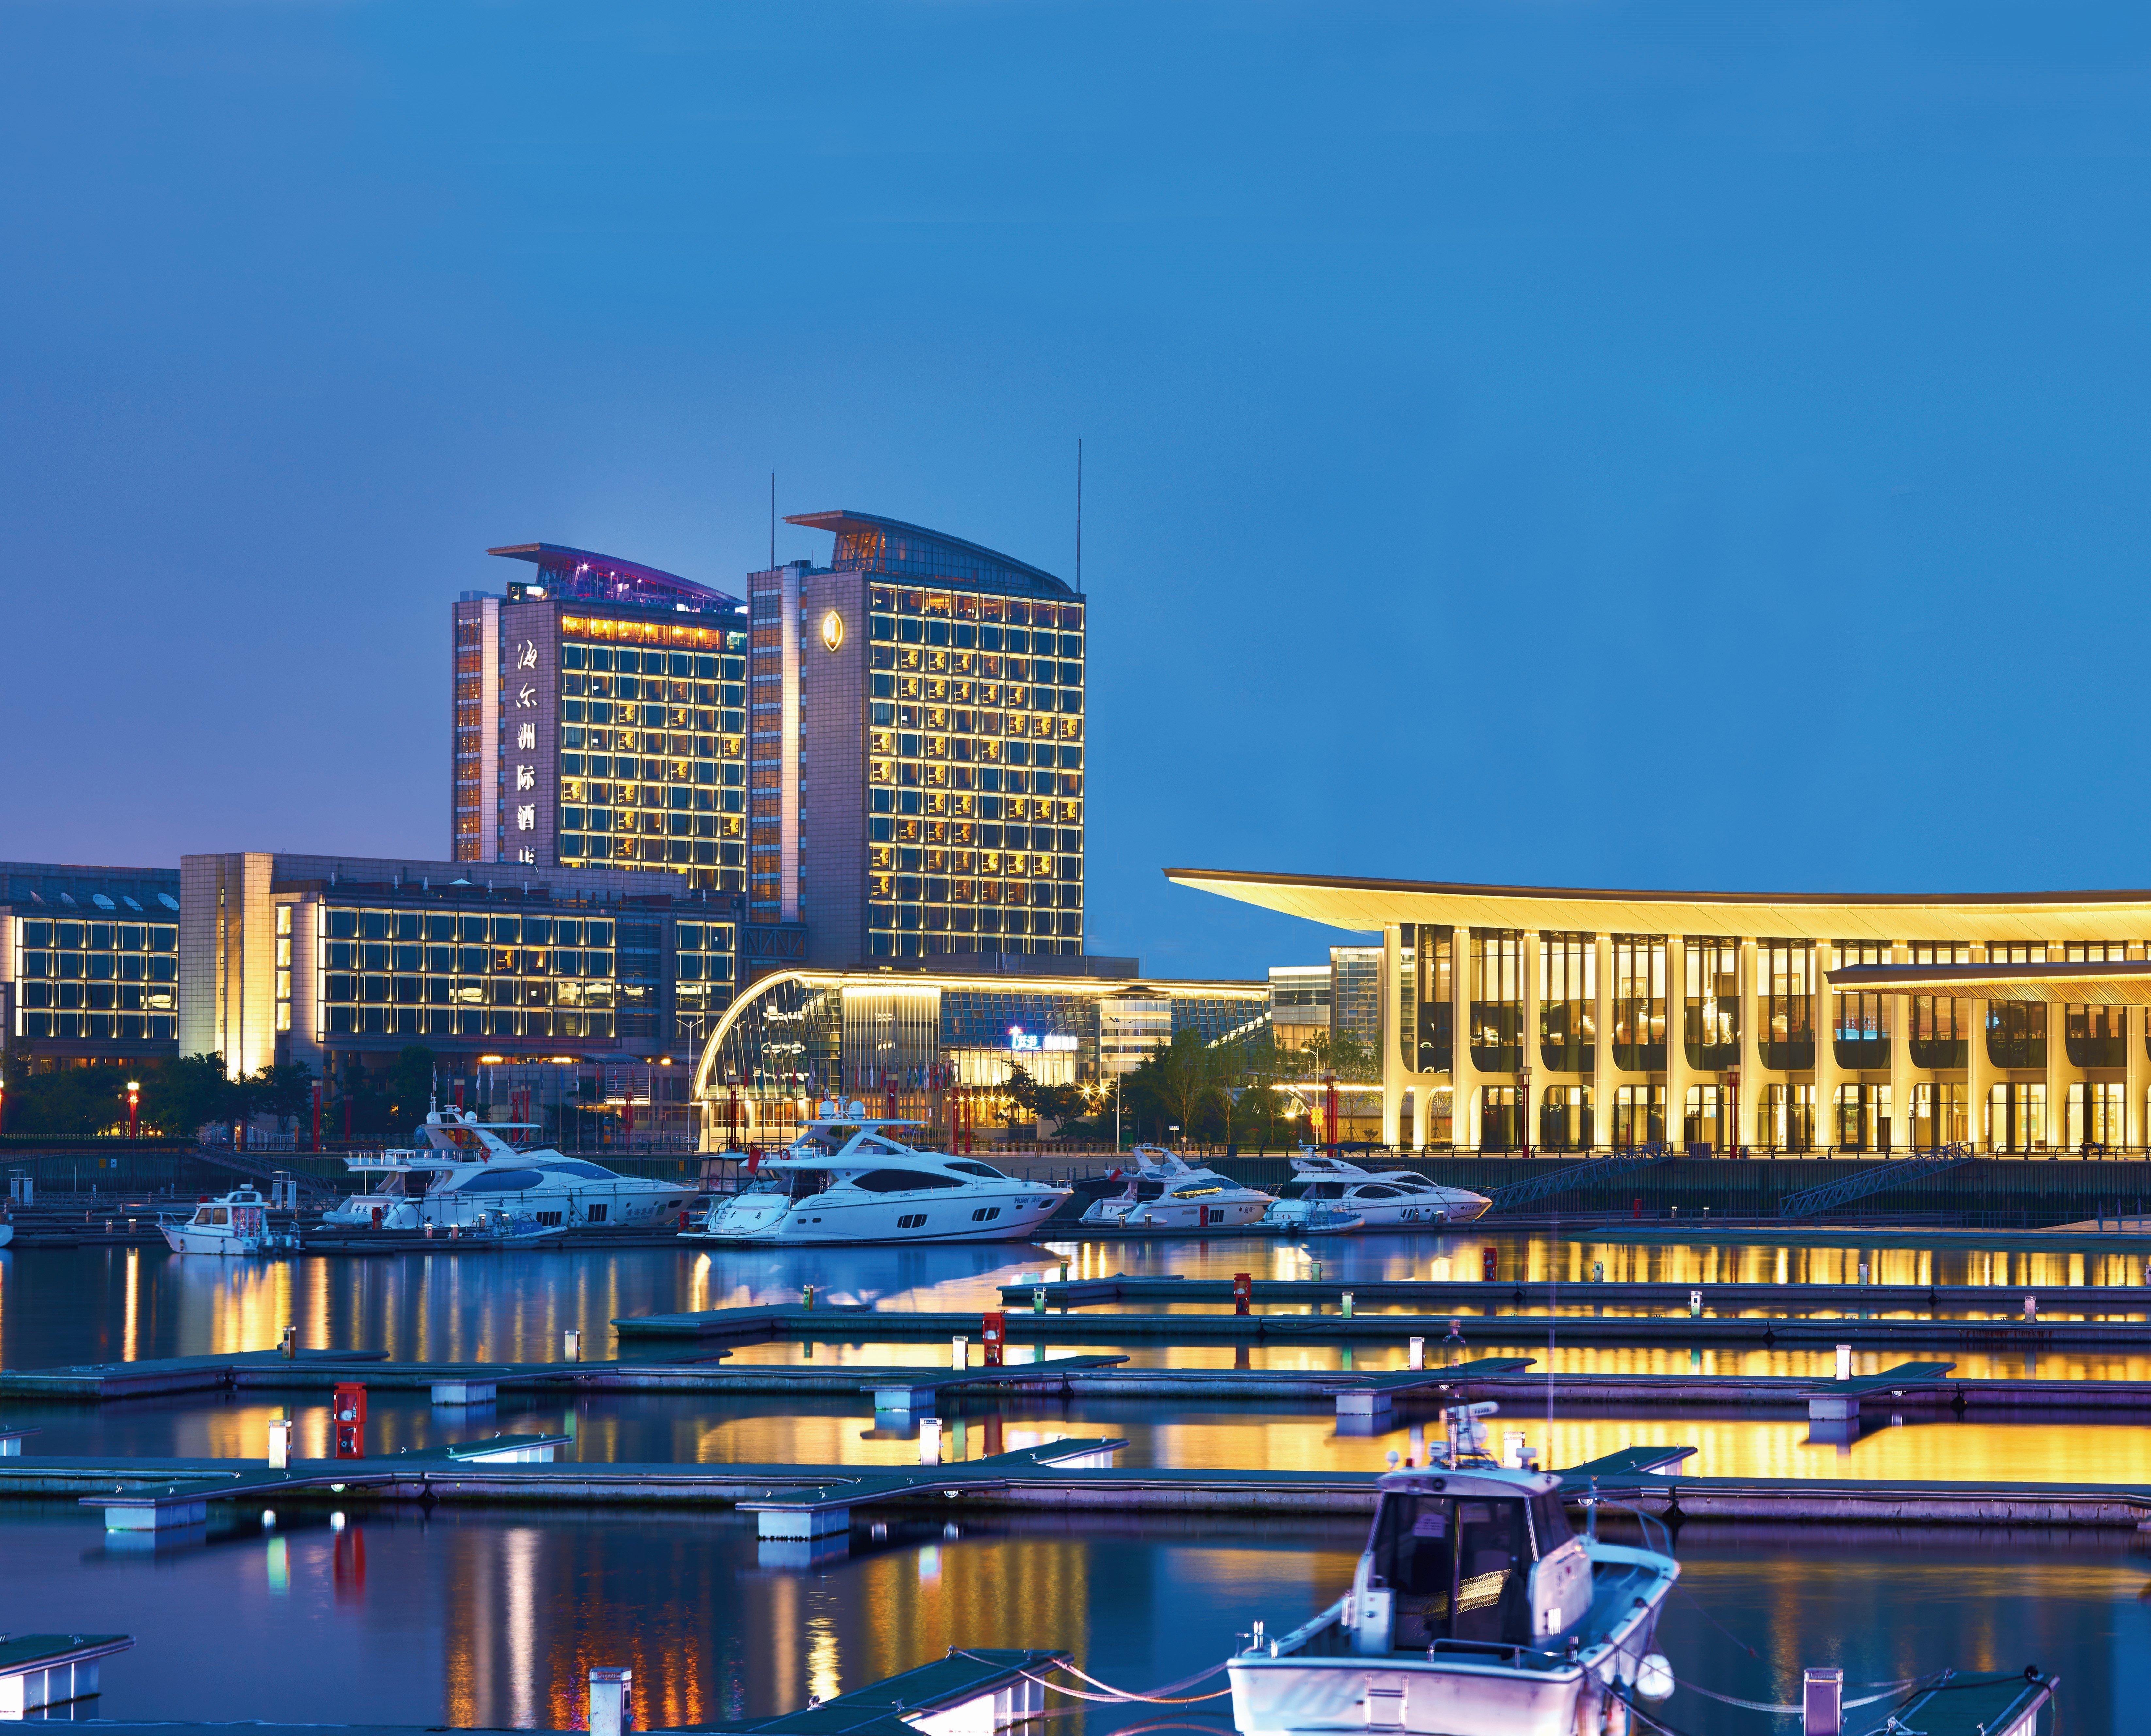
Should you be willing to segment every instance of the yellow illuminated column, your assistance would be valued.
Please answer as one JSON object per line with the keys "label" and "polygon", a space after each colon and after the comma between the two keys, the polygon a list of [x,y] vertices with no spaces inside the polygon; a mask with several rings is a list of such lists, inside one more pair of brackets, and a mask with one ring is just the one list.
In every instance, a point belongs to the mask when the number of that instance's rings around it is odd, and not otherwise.
{"label": "yellow illuminated column", "polygon": [[1539,977],[1542,941],[1538,930],[1526,930],[1522,933],[1521,952],[1522,1015],[1520,1050],[1530,1079],[1520,1105],[1522,1143],[1535,1151],[1539,1144],[1538,1106],[1545,1091],[1546,1070],[1542,1062],[1539,1038],[1541,1001]]}
{"label": "yellow illuminated column", "polygon": [[2060,1001],[2047,1004],[2045,1076],[2044,1138],[2048,1147],[2062,1146],[2068,1142],[2068,1102],[2072,1086],[2083,1081],[2083,1072],[2071,1063],[2067,1052],[2067,1005]]}
{"label": "yellow illuminated column", "polygon": [[1837,962],[1835,948],[1828,940],[1814,943],[1814,958],[1810,977],[1814,992],[1814,1146],[1825,1155],[1833,1151],[1840,1140],[1836,1094],[1844,1077],[1835,1051],[1835,1034],[1838,1021],[1835,995],[1826,978]]}
{"label": "yellow illuminated column", "polygon": [[[1966,1141],[1975,1151],[1990,1149],[1987,1124],[1988,1102],[1995,1075],[1987,1045],[1987,1034],[1989,1005],[1985,1000],[1969,1001],[1971,1027],[1966,1041]],[[1987,962],[1984,945],[1975,945],[1971,949],[1976,962]]]}
{"label": "yellow illuminated column", "polygon": [[[2131,1149],[2140,1147],[2144,1141],[2143,1124],[2147,1084],[2151,1084],[2151,1071],[2146,1065],[2145,1009],[2130,1005],[2123,1010],[2126,1079],[2124,1088],[2124,1141]],[[2145,950],[2140,943],[2130,942],[2125,949],[2128,959],[2140,961]]]}
{"label": "yellow illuminated column", "polygon": [[[1886,996],[1885,1003],[1890,1021],[1891,1141],[1894,1151],[1910,1151],[1915,1143],[1916,1133],[1913,1114],[1915,1086],[1925,1075],[1914,1066],[1910,1053],[1911,1001],[1907,996]],[[1890,959],[1894,965],[1909,964],[1909,948],[1904,942],[1892,943]]]}
{"label": "yellow illuminated column", "polygon": [[1378,989],[1381,1015],[1378,1024],[1378,1039],[1381,1046],[1381,1138],[1385,1147],[1394,1149],[1400,1142],[1400,1111],[1406,1074],[1402,1052],[1403,1037],[1400,1021],[1401,974],[1400,931],[1396,923],[1384,925],[1381,974]]}
{"label": "yellow illuminated column", "polygon": [[1614,1136],[1613,1099],[1616,1077],[1612,1046],[1610,988],[1612,968],[1611,934],[1602,932],[1594,935],[1593,1006],[1593,1067],[1592,1070],[1593,1146],[1600,1151],[1611,1151]]}
{"label": "yellow illuminated column", "polygon": [[1678,1153],[1684,1152],[1688,1090],[1695,1081],[1688,1060],[1686,1045],[1687,958],[1683,935],[1672,934],[1666,937],[1665,976],[1665,1086],[1666,1097],[1665,1125],[1667,1143]]}
{"label": "yellow illuminated column", "polygon": [[1451,947],[1452,1138],[1455,1146],[1476,1148],[1480,1142],[1479,1090],[1480,1080],[1470,1058],[1470,1030],[1471,934],[1469,929],[1460,924],[1453,931]]}
{"label": "yellow illuminated column", "polygon": [[1759,985],[1759,952],[1756,939],[1751,937],[1739,940],[1740,1073],[1738,1108],[1742,1125],[1737,1135],[1740,1144],[1758,1146],[1767,1145],[1760,1112],[1769,1084],[1784,1077],[1779,1074],[1766,1075],[1760,1055],[1764,1005]]}

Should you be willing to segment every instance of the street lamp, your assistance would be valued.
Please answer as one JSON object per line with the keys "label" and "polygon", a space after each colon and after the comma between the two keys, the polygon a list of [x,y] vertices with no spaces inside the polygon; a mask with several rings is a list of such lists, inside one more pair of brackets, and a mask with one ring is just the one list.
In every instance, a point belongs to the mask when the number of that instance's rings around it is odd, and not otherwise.
{"label": "street lamp", "polygon": [[139,1081],[129,1080],[127,1084],[129,1120],[129,1137],[133,1139],[138,1136],[139,1121],[139,1106],[140,1086]]}
{"label": "street lamp", "polygon": [[1728,1146],[1730,1156],[1738,1157],[1741,1152],[1740,1125],[1739,1111],[1740,1073],[1738,1065],[1726,1070],[1725,1077],[1729,1095]]}

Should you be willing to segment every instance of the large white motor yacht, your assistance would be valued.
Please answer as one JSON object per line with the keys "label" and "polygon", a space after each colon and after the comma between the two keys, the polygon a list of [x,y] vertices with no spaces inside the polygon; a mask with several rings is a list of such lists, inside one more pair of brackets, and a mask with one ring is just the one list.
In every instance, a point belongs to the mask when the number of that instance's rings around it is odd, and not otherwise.
{"label": "large white motor yacht", "polygon": [[1242,1184],[1207,1167],[1192,1163],[1165,1147],[1137,1145],[1131,1153],[1136,1166],[1126,1172],[1121,1192],[1095,1199],[1083,1212],[1081,1221],[1086,1226],[1118,1226],[1132,1230],[1190,1229],[1243,1226],[1257,1222],[1274,1202],[1273,1196]]}
{"label": "large white motor yacht", "polygon": [[1436,1469],[1384,1475],[1372,1532],[1348,1594],[1300,1628],[1233,1657],[1228,1666],[1235,1723],[1241,1736],[1338,1736],[1338,1733],[1380,1731],[1423,1736],[1626,1736],[1638,1680],[1661,1694],[1670,1690],[1670,1673],[1652,1649],[1658,1618],[1680,1570],[1671,1556],[1572,1535],[1554,1475],[1490,1468]]}
{"label": "large white motor yacht", "polygon": [[763,1160],[740,1193],[712,1205],[703,1227],[682,1232],[686,1240],[726,1243],[807,1245],[838,1243],[982,1241],[1026,1237],[1035,1232],[1070,1196],[1070,1189],[1012,1178],[984,1161],[921,1150],[907,1142],[917,1124],[867,1117],[863,1103],[828,1101],[783,1155]]}
{"label": "large white motor yacht", "polygon": [[1485,1196],[1460,1188],[1440,1185],[1416,1172],[1404,1170],[1370,1171],[1338,1156],[1305,1156],[1293,1159],[1293,1179],[1285,1183],[1263,1220],[1266,1226],[1290,1232],[1306,1229],[1310,1214],[1325,1210],[1358,1217],[1366,1230],[1378,1230],[1471,1222],[1484,1215],[1492,1202]]}
{"label": "large white motor yacht", "polygon": [[656,1227],[677,1217],[697,1189],[681,1183],[621,1175],[582,1157],[565,1156],[554,1149],[519,1146],[512,1136],[538,1131],[534,1123],[481,1122],[474,1112],[434,1110],[416,1131],[420,1143],[416,1148],[355,1155],[346,1161],[354,1172],[377,1178],[374,1191],[353,1195],[322,1217],[324,1225],[403,1229],[488,1224],[504,1212],[534,1220],[536,1227]]}

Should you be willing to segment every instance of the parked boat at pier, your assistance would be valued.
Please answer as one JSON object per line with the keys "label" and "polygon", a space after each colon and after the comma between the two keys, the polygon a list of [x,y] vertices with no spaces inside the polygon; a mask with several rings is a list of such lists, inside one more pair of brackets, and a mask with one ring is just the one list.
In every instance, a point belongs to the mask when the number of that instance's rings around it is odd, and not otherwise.
{"label": "parked boat at pier", "polygon": [[1261,1639],[1228,1664],[1235,1723],[1242,1736],[1334,1736],[1336,1732],[1380,1730],[1417,1736],[1617,1736],[1629,1729],[1629,1699],[1640,1675],[1660,1692],[1670,1690],[1670,1672],[1652,1652],[1658,1618],[1680,1570],[1670,1556],[1573,1534],[1551,1474],[1475,1467],[1394,1472],[1381,1478],[1375,1521],[1349,1592],[1312,1621],[1273,1642]]}
{"label": "parked boat at pier", "polygon": [[352,1172],[377,1178],[373,1191],[353,1195],[321,1218],[325,1227],[397,1229],[482,1226],[499,1214],[529,1218],[537,1229],[580,1227],[652,1228],[676,1217],[699,1191],[693,1186],[617,1173],[584,1157],[566,1156],[554,1148],[518,1146],[510,1136],[538,1131],[537,1123],[481,1122],[473,1111],[430,1111],[413,1148],[356,1155],[346,1160]]}
{"label": "parked boat at pier", "polygon": [[1293,1178],[1282,1186],[1278,1198],[1263,1217],[1263,1226],[1289,1232],[1310,1228],[1309,1216],[1323,1210],[1357,1216],[1368,1230],[1384,1230],[1472,1222],[1485,1214],[1492,1203],[1485,1195],[1435,1182],[1423,1175],[1403,1169],[1370,1171],[1347,1160],[1334,1156],[1305,1156],[1293,1159]]}
{"label": "parked boat at pier", "polygon": [[1193,1164],[1165,1147],[1137,1145],[1131,1153],[1136,1166],[1126,1172],[1121,1192],[1094,1199],[1081,1214],[1081,1223],[1091,1227],[1117,1226],[1132,1230],[1197,1229],[1248,1225],[1258,1222],[1274,1202],[1273,1195],[1242,1184],[1207,1166]]}
{"label": "parked boat at pier", "polygon": [[917,1124],[868,1117],[857,1100],[846,1106],[831,1099],[783,1156],[764,1160],[737,1194],[712,1204],[703,1227],[682,1232],[684,1240],[726,1243],[810,1245],[835,1243],[984,1241],[1028,1237],[1070,1197],[1070,1189],[1014,1178],[980,1160],[923,1150],[905,1142]]}
{"label": "parked boat at pier", "polygon": [[268,1202],[254,1186],[247,1185],[213,1198],[204,1197],[190,1217],[165,1212],[159,1216],[158,1227],[174,1253],[245,1256],[295,1250],[299,1245],[295,1235],[271,1230],[267,1222]]}

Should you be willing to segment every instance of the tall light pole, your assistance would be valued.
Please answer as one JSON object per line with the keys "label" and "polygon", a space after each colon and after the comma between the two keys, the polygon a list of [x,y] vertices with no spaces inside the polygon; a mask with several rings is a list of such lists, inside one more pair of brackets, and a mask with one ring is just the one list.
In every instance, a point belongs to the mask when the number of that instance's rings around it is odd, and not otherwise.
{"label": "tall light pole", "polygon": [[139,1126],[139,1108],[140,1085],[139,1081],[130,1079],[127,1083],[129,1122],[129,1136],[130,1140],[138,1136]]}

